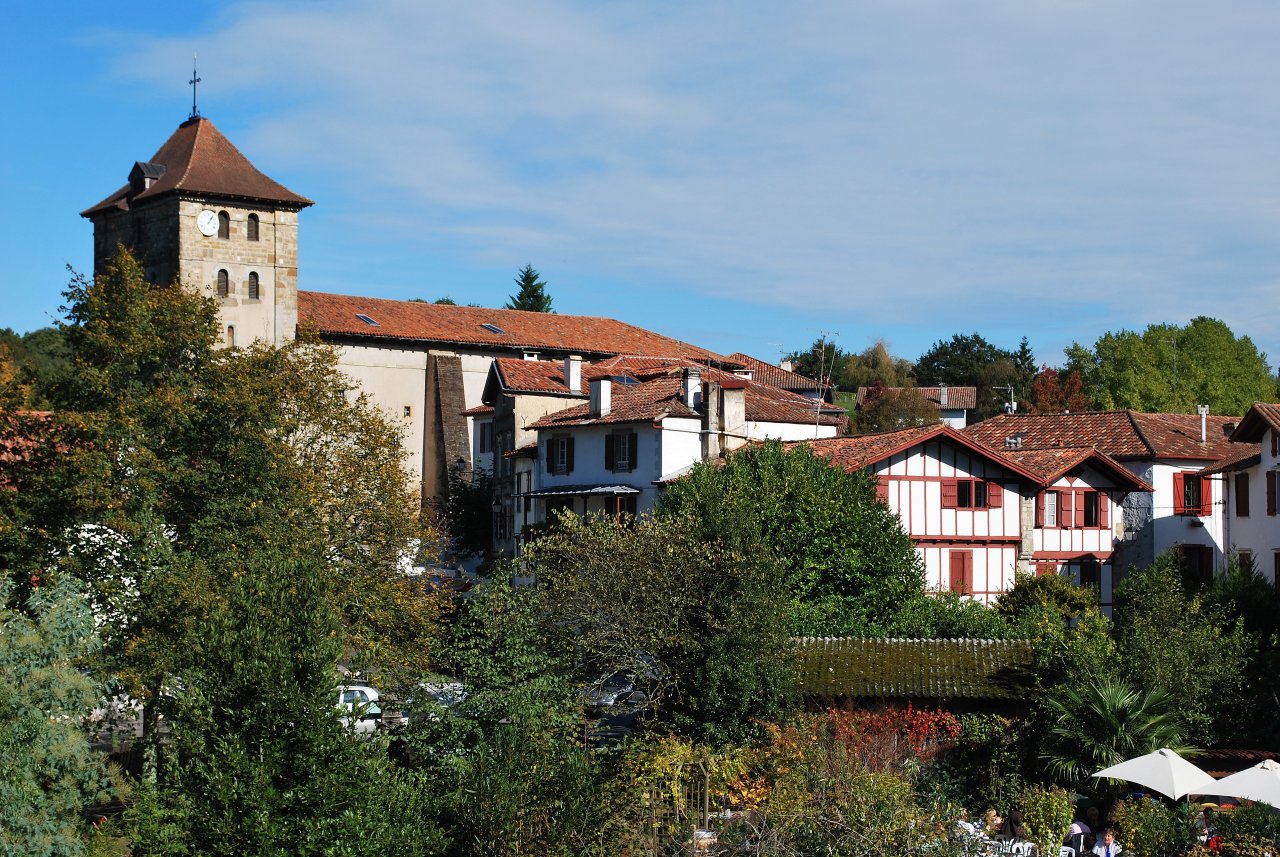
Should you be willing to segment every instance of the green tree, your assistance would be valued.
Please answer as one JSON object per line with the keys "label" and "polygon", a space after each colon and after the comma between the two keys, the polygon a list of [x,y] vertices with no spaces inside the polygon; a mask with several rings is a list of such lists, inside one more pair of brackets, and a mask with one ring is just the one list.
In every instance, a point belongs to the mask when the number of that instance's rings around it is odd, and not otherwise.
{"label": "green tree", "polygon": [[1062,371],[1045,365],[1035,377],[1031,395],[1026,408],[1028,413],[1037,414],[1047,414],[1088,411],[1092,405],[1084,392],[1082,378],[1078,371]]}
{"label": "green tree", "polygon": [[1164,555],[1150,568],[1133,571],[1115,590],[1115,635],[1123,672],[1134,685],[1146,691],[1169,688],[1176,689],[1176,707],[1190,740],[1206,744],[1219,737],[1229,739],[1247,724],[1242,717],[1246,709],[1244,691],[1250,642],[1241,622],[1212,608],[1198,596],[1186,593],[1173,555]]}
{"label": "green tree", "polygon": [[1017,351],[1010,351],[996,347],[976,332],[972,334],[955,334],[950,340],[937,342],[916,361],[915,373],[919,384],[926,386],[945,384],[952,386],[975,386],[978,391],[977,418],[982,419],[1002,411],[1010,395],[1017,401],[1024,401],[1030,396],[1036,370],[1033,354],[1026,339],[1022,339]]}
{"label": "green tree", "polygon": [[1174,324],[1151,324],[1141,334],[1126,330],[1104,333],[1091,348],[1077,343],[1067,349],[1068,369],[1081,372],[1086,395],[1101,409],[1129,408],[1149,412],[1193,412],[1195,405],[1206,404],[1217,414],[1243,414],[1253,402],[1274,400],[1277,384],[1265,357],[1247,335],[1238,337],[1220,320],[1202,316],[1192,319],[1184,328]]}
{"label": "green tree", "polygon": [[876,498],[872,478],[863,471],[848,473],[803,444],[788,450],[779,442],[771,441],[739,450],[720,462],[698,464],[689,475],[670,486],[660,505],[659,515],[689,515],[698,523],[700,536],[709,541],[718,539],[745,556],[757,551],[773,556],[782,572],[778,584],[791,598],[791,630],[797,634],[816,635],[879,634],[887,627],[902,604],[923,591],[923,570],[919,555],[897,516]]}
{"label": "green tree", "polygon": [[887,343],[883,340],[877,340],[869,347],[858,354],[848,355],[841,374],[837,378],[837,382],[843,390],[855,390],[860,387],[871,386],[877,382],[886,387],[915,387],[914,365],[910,360],[894,356],[889,352]]}
{"label": "green tree", "polygon": [[868,389],[862,407],[858,409],[854,422],[857,432],[880,432],[896,430],[900,428],[937,423],[941,421],[941,413],[938,406],[924,397],[919,391],[913,388],[887,389],[877,381]]}
{"label": "green tree", "polygon": [[552,298],[545,293],[546,283],[540,279],[540,274],[530,265],[525,265],[514,280],[518,287],[517,293],[511,296],[505,308],[510,309],[546,313],[552,313]]}
{"label": "green tree", "polygon": [[0,854],[27,857],[70,857],[83,854],[88,828],[81,815],[85,806],[108,800],[116,791],[102,756],[93,750],[81,725],[100,698],[96,687],[77,667],[98,645],[89,603],[71,576],[62,576],[52,580],[40,579],[23,604],[12,603],[13,586],[0,582],[0,680],[7,691],[0,697]]}
{"label": "green tree", "polygon": [[617,671],[629,671],[646,693],[652,714],[687,735],[716,742],[740,740],[756,734],[755,719],[776,717],[790,710],[795,679],[790,638],[785,620],[786,598],[777,585],[777,565],[765,551],[735,545],[705,534],[701,521],[670,512],[659,518],[644,517],[628,526],[600,516],[585,522],[567,515],[532,546],[523,558],[545,591],[545,638],[553,651],[563,652],[581,682]]}
{"label": "green tree", "polygon": [[1122,681],[1105,678],[1098,682],[1068,683],[1058,686],[1045,700],[1052,719],[1040,756],[1051,774],[1065,782],[1082,785],[1093,772],[1136,756],[1167,748],[1183,753],[1193,752],[1186,744],[1174,697],[1162,688],[1141,692]]}

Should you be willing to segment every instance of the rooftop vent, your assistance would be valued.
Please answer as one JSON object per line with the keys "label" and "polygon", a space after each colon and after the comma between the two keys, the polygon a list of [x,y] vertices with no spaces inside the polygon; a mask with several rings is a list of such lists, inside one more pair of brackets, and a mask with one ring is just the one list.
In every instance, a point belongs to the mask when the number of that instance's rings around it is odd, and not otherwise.
{"label": "rooftop vent", "polygon": [[1026,434],[1025,432],[1019,432],[1005,437],[1004,446],[1006,450],[1018,450],[1022,449]]}
{"label": "rooftop vent", "polygon": [[381,325],[369,316],[365,314],[356,313],[356,317],[366,324],[372,326],[379,326]]}
{"label": "rooftop vent", "polygon": [[504,330],[495,324],[491,323],[483,323],[481,326],[485,329],[495,334],[502,335],[507,334]]}

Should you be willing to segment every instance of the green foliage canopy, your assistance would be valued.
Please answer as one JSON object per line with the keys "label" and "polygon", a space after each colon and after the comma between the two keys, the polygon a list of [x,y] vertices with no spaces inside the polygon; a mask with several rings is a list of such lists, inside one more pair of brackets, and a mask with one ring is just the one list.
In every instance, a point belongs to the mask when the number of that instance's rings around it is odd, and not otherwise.
{"label": "green foliage canopy", "polygon": [[722,463],[701,463],[686,477],[670,486],[660,505],[659,515],[692,517],[705,541],[721,540],[743,556],[758,552],[772,556],[780,566],[780,586],[791,598],[790,621],[792,632],[803,635],[834,636],[883,633],[902,604],[923,591],[923,565],[897,515],[876,499],[872,478],[864,472],[848,473],[802,444],[788,450],[775,440],[730,453]]}
{"label": "green foliage canopy", "polygon": [[517,293],[511,296],[504,308],[508,309],[547,313],[552,313],[552,299],[545,291],[547,284],[540,278],[540,274],[528,263],[518,274],[514,281],[518,287]]}

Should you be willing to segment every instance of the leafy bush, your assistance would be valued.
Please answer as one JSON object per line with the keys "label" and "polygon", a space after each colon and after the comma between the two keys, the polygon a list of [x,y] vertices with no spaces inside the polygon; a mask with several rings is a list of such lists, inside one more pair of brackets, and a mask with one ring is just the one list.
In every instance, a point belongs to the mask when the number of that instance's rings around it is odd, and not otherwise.
{"label": "leafy bush", "polygon": [[1114,808],[1112,814],[1117,830],[1117,838],[1127,852],[1139,857],[1170,857],[1186,854],[1197,844],[1197,831],[1194,824],[1194,815],[1187,804],[1183,804],[1177,809],[1171,809],[1148,796],[1140,799],[1121,801]]}
{"label": "leafy bush", "polygon": [[1033,785],[1024,790],[1020,801],[1024,824],[1030,840],[1036,843],[1040,854],[1053,854],[1064,840],[1071,825],[1074,812],[1073,794],[1058,786]]}
{"label": "leafy bush", "polygon": [[1255,840],[1275,845],[1280,844],[1280,818],[1273,809],[1266,805],[1247,803],[1237,807],[1233,812],[1218,813],[1214,817],[1214,823],[1218,834],[1224,841],[1232,843],[1241,843],[1247,840]]}

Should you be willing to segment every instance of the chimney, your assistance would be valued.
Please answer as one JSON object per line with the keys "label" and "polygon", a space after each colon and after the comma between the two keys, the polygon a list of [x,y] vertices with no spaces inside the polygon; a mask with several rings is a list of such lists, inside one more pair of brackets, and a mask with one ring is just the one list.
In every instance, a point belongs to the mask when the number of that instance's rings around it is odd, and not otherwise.
{"label": "chimney", "polygon": [[781,360],[779,366],[782,370],[790,372],[793,371],[794,364],[792,360],[788,358]]}
{"label": "chimney", "polygon": [[612,381],[608,376],[590,382],[589,389],[589,415],[593,418],[600,418],[609,414],[611,410],[611,395]]}
{"label": "chimney", "polygon": [[1204,445],[1207,441],[1207,419],[1210,409],[1208,405],[1197,405],[1197,412],[1200,417],[1200,443]]}
{"label": "chimney", "polygon": [[565,383],[571,393],[580,393],[582,390],[582,358],[578,355],[570,355],[565,358],[564,365],[564,377]]}
{"label": "chimney", "polygon": [[947,384],[943,383],[938,385],[939,395],[939,407],[945,410],[948,406],[948,389]]}
{"label": "chimney", "polygon": [[523,359],[526,361],[531,361],[535,362],[539,360],[539,353],[535,351],[523,351]]}
{"label": "chimney", "polygon": [[682,396],[684,403],[692,409],[697,409],[701,403],[702,390],[701,371],[695,367],[689,367],[684,370]]}

